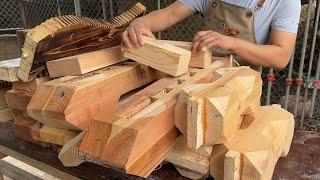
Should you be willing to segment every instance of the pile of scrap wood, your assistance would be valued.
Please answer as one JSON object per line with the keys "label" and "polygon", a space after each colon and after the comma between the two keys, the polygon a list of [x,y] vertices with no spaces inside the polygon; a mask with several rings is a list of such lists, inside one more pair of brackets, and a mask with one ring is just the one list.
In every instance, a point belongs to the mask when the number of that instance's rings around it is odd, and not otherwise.
{"label": "pile of scrap wood", "polygon": [[[142,4],[137,5],[109,22],[93,20],[88,18],[69,16],[58,17],[50,19],[26,33],[21,60],[8,60],[0,69],[0,79],[12,82],[12,90],[4,89],[0,91],[0,108],[7,110],[11,107],[14,120],[12,128],[15,137],[45,147],[51,147],[59,152],[59,158],[64,166],[77,166],[85,162],[91,162],[137,176],[146,177],[159,165],[164,161],[172,163],[181,175],[194,179],[205,177],[211,174],[216,179],[271,179],[276,162],[281,156],[286,156],[289,150],[293,134],[294,123],[292,115],[277,105],[260,107],[262,81],[259,73],[247,67],[231,67],[230,59],[213,57],[210,51],[205,49],[195,56],[190,53],[191,43],[187,42],[166,41],[143,37],[144,45],[140,48],[131,48],[122,53],[119,46],[120,42],[119,35],[133,19],[142,15],[146,10]],[[19,61],[21,65],[11,65]],[[4,95],[7,103],[3,103]]]}

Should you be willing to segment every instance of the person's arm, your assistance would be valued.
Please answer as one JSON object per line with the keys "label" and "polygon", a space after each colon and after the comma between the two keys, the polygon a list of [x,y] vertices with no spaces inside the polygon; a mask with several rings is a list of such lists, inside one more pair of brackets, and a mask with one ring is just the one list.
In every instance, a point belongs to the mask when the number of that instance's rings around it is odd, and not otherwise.
{"label": "person's arm", "polygon": [[134,46],[135,47],[143,46],[142,35],[154,37],[153,32],[158,32],[170,27],[178,22],[195,13],[195,11],[193,11],[179,1],[176,1],[169,6],[163,9],[157,10],[150,13],[133,21],[127,29],[122,35],[122,49],[127,48]]}
{"label": "person's arm", "polygon": [[194,38],[193,48],[193,52],[196,53],[205,47],[209,49],[217,48],[233,52],[233,53],[241,58],[248,63],[260,66],[267,67],[279,68],[279,69],[283,68],[287,65],[292,54],[296,39],[296,34],[292,33],[279,31],[275,30],[271,30],[269,45],[260,45],[256,44],[243,40],[223,35],[213,31],[201,31],[196,34]]}

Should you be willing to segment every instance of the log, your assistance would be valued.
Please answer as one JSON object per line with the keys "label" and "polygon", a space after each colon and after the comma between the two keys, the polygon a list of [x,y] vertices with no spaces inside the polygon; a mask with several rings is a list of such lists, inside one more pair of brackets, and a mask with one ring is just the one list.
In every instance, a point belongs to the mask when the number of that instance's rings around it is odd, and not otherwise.
{"label": "log", "polygon": [[84,160],[79,157],[79,147],[82,139],[84,135],[84,132],[82,132],[78,134],[78,135],[71,139],[66,142],[63,146],[58,156],[59,160],[61,161],[64,166],[69,167],[73,167],[78,166],[84,162],[85,162]]}
{"label": "log", "polygon": [[167,157],[166,160],[167,161],[173,164],[177,167],[182,168],[185,170],[198,174],[198,175],[205,176],[209,174],[209,159],[211,155],[213,148],[213,146],[202,146],[197,150],[192,149],[187,147],[186,137],[180,136],[176,141],[176,142],[172,150]]}
{"label": "log", "polygon": [[51,78],[55,78],[65,76],[79,75],[94,71],[105,67],[119,63],[127,59],[122,56],[120,46],[112,47],[95,51],[74,56],[68,57],[46,62],[49,74]]}
{"label": "log", "polygon": [[45,125],[40,129],[39,134],[40,132],[40,140],[43,142],[59,145],[63,145],[69,140],[75,137],[78,133],[78,132],[72,130],[56,128],[50,127]]}
{"label": "log", "polygon": [[115,113],[120,96],[128,92],[159,78],[159,73],[153,69],[137,63],[125,62],[121,64],[95,71],[91,73],[78,76],[70,76],[57,79],[48,82],[40,86],[31,100],[27,110],[29,115],[33,118],[44,124],[52,127],[78,130],[82,129],[83,131],[90,124],[93,116],[101,112],[109,112],[109,114]]}
{"label": "log", "polygon": [[[288,142],[294,127],[294,116],[277,105],[273,105],[271,106],[261,107],[254,115],[255,119],[249,127],[245,129],[237,131],[233,138],[229,142],[225,143],[225,148],[220,151],[220,156],[217,156],[213,153],[210,161],[211,175],[218,179],[222,179],[225,177],[236,179],[271,179],[276,163],[288,145]],[[217,157],[219,157],[221,161],[217,161]]]}
{"label": "log", "polygon": [[6,122],[12,120],[13,118],[12,114],[12,110],[9,108],[3,108],[5,109],[0,109],[0,123]]}
{"label": "log", "polygon": [[[202,145],[214,145],[228,142],[230,138],[234,135],[235,131],[241,127],[243,116],[249,114],[253,114],[260,105],[260,99],[262,91],[262,81],[259,73],[247,67],[239,67],[241,68],[222,69],[217,71],[213,78],[217,80],[208,84],[204,84],[192,85],[185,87],[179,97],[175,110],[175,123],[179,130],[187,137],[188,147],[196,149]],[[222,76],[219,78],[215,78],[218,76]]]}
{"label": "log", "polygon": [[[201,53],[197,54],[191,54],[190,63],[189,62],[189,67],[201,68],[205,68],[209,66],[212,62],[212,51],[205,48]],[[190,51],[192,50],[192,42],[175,41],[165,40],[161,40],[161,42],[167,43]]]}
{"label": "log", "polygon": [[13,109],[21,110],[22,111],[26,111],[28,105],[32,97],[32,94],[20,92],[18,92],[14,90],[8,90],[5,96],[9,107]]}
{"label": "log", "polygon": [[0,80],[11,82],[14,82],[19,80],[17,76],[17,72],[20,64],[21,59],[19,57],[18,59],[14,59],[2,61],[0,61]]}
{"label": "log", "polygon": [[178,76],[187,72],[191,55],[190,51],[180,48],[170,44],[164,43],[158,40],[149,37],[143,36],[143,40],[144,44],[141,48],[136,48],[134,47],[126,49],[123,56],[133,60],[151,67],[168,74],[174,76]]}
{"label": "log", "polygon": [[129,174],[146,177],[164,160],[178,135],[178,133],[174,125],[174,117],[173,110],[179,94],[182,88],[189,84],[211,81],[212,75],[215,70],[224,66],[224,62],[218,61],[206,69],[193,73],[189,72],[189,78],[182,82],[177,78],[176,82],[164,91],[162,95],[157,95],[152,99],[152,103],[147,106],[142,110],[138,112],[131,117],[124,118],[110,117],[107,112],[95,117],[88,129],[80,146],[80,154],[85,160],[123,171]]}

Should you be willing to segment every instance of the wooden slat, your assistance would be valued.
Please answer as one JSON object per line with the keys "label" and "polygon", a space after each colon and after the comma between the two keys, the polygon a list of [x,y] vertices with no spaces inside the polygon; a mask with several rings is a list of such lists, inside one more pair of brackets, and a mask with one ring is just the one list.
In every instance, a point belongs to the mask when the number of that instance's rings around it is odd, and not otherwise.
{"label": "wooden slat", "polygon": [[40,180],[42,179],[28,172],[14,166],[13,165],[2,160],[0,160],[0,175],[2,174],[10,178],[15,179],[35,180]]}
{"label": "wooden slat", "polygon": [[173,76],[178,76],[182,74],[187,72],[191,55],[190,51],[180,48],[170,44],[164,43],[158,40],[148,37],[144,36],[143,38],[144,44],[141,48],[137,48],[133,47],[126,50],[124,56],[128,58],[146,65],[156,69]]}
{"label": "wooden slat", "polygon": [[61,77],[64,76],[79,75],[83,74],[102,68],[119,63],[126,60],[127,59],[122,56],[120,46],[115,46],[117,47],[108,48],[91,52],[78,55],[64,58],[51,61],[49,61],[46,63],[51,78]]}
{"label": "wooden slat", "polygon": [[78,132],[66,129],[55,128],[43,125],[39,132],[40,138],[41,141],[44,142],[59,145],[63,145],[68,141],[71,139],[73,139],[78,133]]}

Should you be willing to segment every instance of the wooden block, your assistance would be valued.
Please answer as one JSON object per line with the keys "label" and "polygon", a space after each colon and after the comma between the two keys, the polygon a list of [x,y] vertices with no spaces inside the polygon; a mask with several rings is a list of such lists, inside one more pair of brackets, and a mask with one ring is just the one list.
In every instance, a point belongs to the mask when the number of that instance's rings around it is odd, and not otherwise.
{"label": "wooden block", "polygon": [[11,82],[17,81],[19,80],[17,76],[17,72],[20,64],[20,58],[16,59],[14,59],[2,61],[0,61],[0,80]]}
{"label": "wooden block", "polygon": [[23,47],[27,33],[31,30],[29,29],[21,29],[23,30],[17,30],[16,32],[17,36],[17,40],[18,48],[20,51]]}
{"label": "wooden block", "polygon": [[31,118],[27,116],[23,115],[23,114],[21,111],[18,115],[17,110],[15,110],[15,116],[16,114],[15,120],[12,127],[14,135],[16,137],[29,142],[38,144],[42,146],[43,147],[48,147],[51,145],[47,143],[45,143],[40,141],[40,137],[39,133],[40,129],[42,126],[40,123]]}
{"label": "wooden block", "polygon": [[74,56],[68,57],[47,62],[47,67],[51,78],[66,76],[79,75],[94,71],[105,67],[119,63],[127,59],[122,56],[120,46],[115,46],[117,47],[113,47],[95,51]]}
{"label": "wooden block", "polygon": [[96,116],[87,130],[80,147],[80,155],[87,161],[92,162],[117,169],[127,173],[139,176],[146,177],[164,160],[178,135],[177,131],[174,125],[174,119],[173,110],[179,94],[184,86],[191,84],[211,81],[212,74],[217,69],[224,66],[224,62],[216,62],[206,69],[202,70],[182,83],[177,85],[174,89],[167,93],[138,112],[131,117],[125,118],[110,117],[110,115],[106,113]]}
{"label": "wooden block", "polygon": [[225,145],[221,144],[222,145],[218,145],[214,146],[211,158],[210,159],[210,175],[216,180],[223,180],[224,178],[224,166],[225,156],[228,151],[228,149]]}
{"label": "wooden block", "polygon": [[81,132],[76,136],[65,143],[60,152],[58,157],[60,161],[61,161],[63,165],[69,167],[73,167],[78,166],[84,162],[84,160],[79,158],[79,147],[82,139],[84,135],[84,132]]}
{"label": "wooden block", "polygon": [[253,114],[259,106],[260,99],[262,91],[262,81],[259,73],[247,67],[242,67],[235,69],[233,68],[229,71],[224,76],[209,84],[191,85],[191,87],[185,87],[179,97],[175,110],[175,123],[178,129],[187,137],[188,147],[196,149],[202,145],[213,145],[227,142],[234,135],[235,131],[241,127],[243,115],[249,114]]}
{"label": "wooden block", "polygon": [[[271,179],[276,163],[286,147],[288,140],[287,138],[294,127],[292,123],[294,120],[293,115],[282,109],[277,105],[262,107],[254,114],[255,119],[249,127],[245,129],[237,131],[233,138],[228,142],[224,144],[226,148],[222,151],[220,153],[224,160],[224,162],[217,163],[214,152],[210,161],[210,168],[214,169],[217,171],[212,170],[215,179],[217,174],[220,174],[217,179],[221,179],[224,177],[240,177],[240,179]],[[221,176],[222,172],[217,173],[218,169],[225,169],[223,168],[217,168],[223,164],[223,167],[230,167],[224,170],[224,176]],[[240,166],[238,165],[240,158]],[[230,168],[231,165],[234,168]]]}
{"label": "wooden block", "polygon": [[10,89],[6,88],[4,89],[0,89],[0,109],[4,109],[8,107],[8,105],[6,101],[5,96],[6,92]]}
{"label": "wooden block", "polygon": [[3,108],[5,109],[0,109],[0,123],[6,122],[12,120],[13,118],[12,114],[12,110],[9,108]]}
{"label": "wooden block", "polygon": [[42,77],[40,78],[35,78],[28,82],[18,81],[12,83],[12,89],[16,92],[18,92],[33,95],[36,91],[39,86],[44,83],[50,80],[50,78],[46,77]]}
{"label": "wooden block", "polygon": [[186,177],[190,179],[196,180],[201,179],[206,179],[207,175],[205,173],[205,175],[193,172],[189,170],[181,168],[182,167],[175,166],[176,170],[178,171],[180,175]]}
{"label": "wooden block", "polygon": [[120,96],[130,91],[146,84],[158,78],[157,71],[143,65],[136,63],[130,63],[126,62],[115,66],[109,67],[86,74],[78,76],[70,76],[57,79],[48,82],[40,86],[33,97],[28,107],[28,114],[35,119],[42,123],[53,127],[78,130],[81,129],[85,129],[90,123],[92,119],[92,116],[102,112],[109,112],[110,115],[116,111],[118,102]]}
{"label": "wooden block", "polygon": [[140,48],[130,48],[125,51],[124,56],[128,58],[146,65],[168,74],[174,76],[178,76],[182,74],[187,72],[190,59],[191,55],[190,51],[180,48],[170,44],[164,43],[158,40],[148,37],[143,36],[144,46]]}
{"label": "wooden block", "polygon": [[[205,176],[209,173],[209,158],[210,158],[213,147],[214,146],[203,146],[198,149],[199,150],[194,150],[190,148],[188,148],[183,136],[180,136],[177,140],[172,150],[169,154],[165,161],[167,161],[175,165],[176,166],[195,173]],[[203,154],[204,153],[202,152],[207,151],[209,153]],[[206,150],[210,149],[209,152],[208,151]]]}
{"label": "wooden block", "polygon": [[26,111],[28,105],[32,97],[32,94],[26,93],[17,92],[13,90],[8,90],[5,96],[9,107],[13,109],[21,110],[22,111]]}
{"label": "wooden block", "polygon": [[69,140],[75,137],[78,133],[78,132],[66,129],[55,128],[47,126],[44,125],[40,130],[39,132],[40,134],[40,140],[43,142],[45,142],[58,145],[63,145]]}
{"label": "wooden block", "polygon": [[[212,62],[212,51],[207,49],[204,49],[201,53],[197,54],[191,54],[190,63],[189,62],[189,67],[201,68],[205,68],[209,66]],[[192,46],[192,42],[173,41],[168,40],[162,40],[160,41],[166,43],[191,51]]]}

